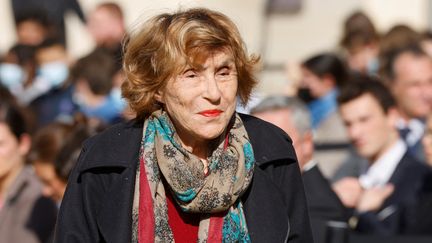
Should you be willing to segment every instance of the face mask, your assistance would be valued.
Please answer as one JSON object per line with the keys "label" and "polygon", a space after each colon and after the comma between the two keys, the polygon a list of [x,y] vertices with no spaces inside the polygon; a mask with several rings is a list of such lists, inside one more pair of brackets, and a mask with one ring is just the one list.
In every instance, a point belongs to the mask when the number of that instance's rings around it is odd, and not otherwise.
{"label": "face mask", "polygon": [[25,77],[25,73],[21,67],[19,65],[15,64],[6,63],[2,63],[1,65],[0,63],[0,80],[3,85],[9,89],[15,86],[20,85],[24,82]]}
{"label": "face mask", "polygon": [[57,87],[64,83],[64,81],[68,78],[69,72],[68,66],[63,62],[50,62],[52,63],[47,63],[42,65],[39,70],[39,76],[48,82],[51,86],[52,87]]}
{"label": "face mask", "polygon": [[379,67],[379,63],[378,58],[374,58],[370,60],[367,63],[367,68],[366,66],[368,74],[373,75],[378,73]]}
{"label": "face mask", "polygon": [[108,96],[107,99],[104,103],[99,106],[95,107],[87,107],[89,106],[83,104],[79,105],[79,109],[82,113],[88,117],[93,118],[97,118],[104,122],[109,124],[119,117],[120,117],[121,114],[115,109],[113,109],[113,107],[109,100]]}
{"label": "face mask", "polygon": [[315,99],[311,94],[309,88],[299,88],[297,94],[297,95],[303,102],[308,103],[309,103],[315,100]]}
{"label": "face mask", "polygon": [[126,101],[121,95],[121,89],[119,88],[112,88],[111,92],[110,93],[110,99],[109,97],[110,102],[114,109],[121,112],[122,111],[123,111],[126,106]]}
{"label": "face mask", "polygon": [[100,105],[96,107],[91,107],[87,105],[85,97],[77,92],[73,93],[73,99],[74,103],[78,105],[79,109],[84,115],[88,117],[97,118],[108,124],[114,121],[119,118],[126,105],[125,100],[121,97],[121,93],[120,89],[113,89],[109,95],[107,95],[105,101]]}

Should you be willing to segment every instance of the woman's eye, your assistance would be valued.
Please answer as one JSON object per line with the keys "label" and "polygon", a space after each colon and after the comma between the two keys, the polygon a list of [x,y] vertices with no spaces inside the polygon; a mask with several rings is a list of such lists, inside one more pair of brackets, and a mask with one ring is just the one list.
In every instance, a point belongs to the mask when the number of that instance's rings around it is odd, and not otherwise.
{"label": "woman's eye", "polygon": [[197,77],[197,76],[196,72],[192,71],[188,71],[184,73],[184,77],[189,78],[193,78]]}
{"label": "woman's eye", "polygon": [[219,70],[218,75],[223,76],[225,76],[230,75],[230,71],[228,69],[224,69],[220,71]]}

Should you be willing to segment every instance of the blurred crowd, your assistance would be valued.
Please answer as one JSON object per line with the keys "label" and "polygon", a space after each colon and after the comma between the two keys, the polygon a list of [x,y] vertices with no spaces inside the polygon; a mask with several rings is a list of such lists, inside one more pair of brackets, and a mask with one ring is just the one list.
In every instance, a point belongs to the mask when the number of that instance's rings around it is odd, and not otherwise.
{"label": "blurred crowd", "polygon": [[[15,20],[17,41],[6,53],[2,53],[0,64],[0,242],[51,242],[57,214],[66,186],[68,177],[75,164],[85,140],[110,125],[129,118],[125,102],[121,96],[121,85],[124,78],[122,71],[121,43],[126,34],[122,9],[115,3],[101,3],[85,16],[76,0],[43,0],[39,1],[13,0],[12,4]],[[72,60],[67,54],[63,15],[72,9],[86,25],[89,32],[95,41],[96,47],[87,55],[77,60]]]}
{"label": "blurred crowd", "polygon": [[[432,234],[432,81],[432,33],[417,31],[406,25],[397,25],[385,33],[378,33],[370,19],[363,12],[355,12],[346,19],[338,51],[315,54],[300,63],[302,76],[296,87],[296,94],[292,96],[272,95],[261,100],[249,111],[254,115],[278,126],[291,136],[302,171],[315,242],[334,242],[331,237],[337,232],[342,235],[342,242],[346,242],[348,232],[364,235],[388,236]],[[38,1],[12,0],[17,37],[17,42],[0,58],[0,242],[52,242],[57,211],[62,199],[69,174],[73,168],[85,140],[108,126],[134,117],[121,96],[121,85],[125,77],[122,71],[122,42],[127,39],[123,13],[119,5],[109,2],[99,4],[86,17],[76,0],[44,0]],[[97,46],[89,54],[77,60],[72,60],[67,54],[63,15],[70,10],[74,11],[85,24]]]}
{"label": "blurred crowd", "polygon": [[337,51],[318,53],[304,60],[300,65],[302,75],[296,87],[296,94],[292,96],[274,95],[267,97],[251,110],[252,114],[278,126],[290,135],[301,167],[315,242],[430,242],[432,231],[432,193],[431,189],[432,169],[432,145],[431,141],[432,117],[432,35],[428,32],[421,33],[405,25],[396,25],[385,33],[378,33],[368,16],[359,11],[353,13],[345,20],[342,38]]}

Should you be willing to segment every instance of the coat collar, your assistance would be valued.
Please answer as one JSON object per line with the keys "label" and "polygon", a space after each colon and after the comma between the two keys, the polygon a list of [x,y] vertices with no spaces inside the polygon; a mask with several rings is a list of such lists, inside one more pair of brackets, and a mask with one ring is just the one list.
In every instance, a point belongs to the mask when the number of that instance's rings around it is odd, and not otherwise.
{"label": "coat collar", "polygon": [[239,114],[243,121],[253,147],[255,158],[259,166],[264,166],[268,163],[280,160],[297,160],[294,150],[290,149],[292,142],[291,138],[281,129],[274,125],[252,116],[244,114]]}
{"label": "coat collar", "polygon": [[104,167],[112,167],[135,168],[138,159],[142,136],[143,129],[143,125],[135,120],[133,120],[126,123],[121,123],[114,126],[86,141],[84,147],[87,148],[86,158],[82,160],[87,162],[78,169],[82,172],[90,169]]}
{"label": "coat collar", "polygon": [[100,199],[103,203],[96,217],[96,221],[98,225],[100,233],[107,243],[122,242],[130,242],[132,233],[131,228],[133,192],[135,185],[136,168],[139,158],[140,141],[142,137],[142,126],[136,120],[116,125],[90,139],[85,142],[83,156],[86,156],[80,160],[84,162],[78,169],[82,174],[89,170],[106,171],[110,172],[110,183],[106,185],[104,198]]}

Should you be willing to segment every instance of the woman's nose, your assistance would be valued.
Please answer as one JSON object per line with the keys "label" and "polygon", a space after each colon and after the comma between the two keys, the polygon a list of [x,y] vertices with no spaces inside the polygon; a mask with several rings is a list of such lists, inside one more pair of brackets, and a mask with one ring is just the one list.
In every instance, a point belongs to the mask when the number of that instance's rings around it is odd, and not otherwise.
{"label": "woman's nose", "polygon": [[218,83],[214,75],[210,75],[203,77],[205,78],[205,82],[204,93],[203,95],[204,97],[212,102],[216,102],[220,100],[221,96],[221,91],[219,87]]}

